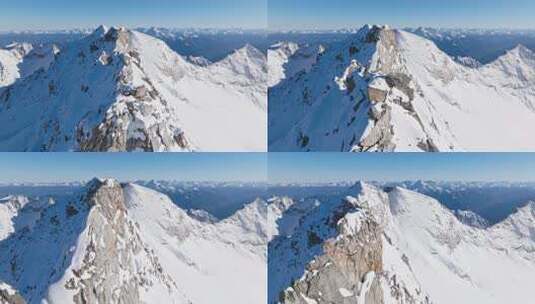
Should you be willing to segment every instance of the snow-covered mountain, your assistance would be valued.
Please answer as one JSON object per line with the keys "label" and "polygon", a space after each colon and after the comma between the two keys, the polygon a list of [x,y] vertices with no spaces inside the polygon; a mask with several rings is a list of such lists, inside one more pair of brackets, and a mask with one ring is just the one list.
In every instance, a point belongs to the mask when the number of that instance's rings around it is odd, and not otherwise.
{"label": "snow-covered mountain", "polygon": [[194,217],[205,220],[212,221],[216,221],[216,219],[224,219],[230,216],[243,207],[244,203],[248,203],[258,198],[268,198],[266,185],[260,182],[192,182],[170,181],[153,181],[136,181],[136,184],[141,185],[165,194],[169,196],[180,208],[186,210]]}
{"label": "snow-covered mountain", "polygon": [[389,182],[385,183],[377,182],[371,182],[375,185],[387,190],[397,186],[424,194],[434,198],[453,211],[457,213],[458,218],[466,223],[473,223],[477,226],[486,222],[491,225],[502,221],[517,208],[523,206],[525,202],[535,200],[535,184],[531,182],[463,182],[439,181],[405,181],[403,182]]}
{"label": "snow-covered mountain", "polygon": [[398,187],[384,191],[367,183],[358,183],[349,189],[346,196],[335,196],[325,200],[303,200],[295,201],[289,198],[275,198],[270,201],[268,219],[272,238],[268,246],[269,258],[269,274],[268,293],[269,303],[368,303],[526,303],[532,300],[530,285],[535,278],[535,240],[531,232],[535,226],[535,211],[533,202],[519,209],[505,220],[488,228],[477,228],[464,224],[450,211],[433,198]]}
{"label": "snow-covered mountain", "polygon": [[470,210],[455,210],[454,212],[455,216],[459,219],[459,221],[467,225],[478,228],[486,228],[490,225],[488,221],[484,218],[478,214]]}
{"label": "snow-covered mountain", "polygon": [[535,31],[531,29],[472,29],[460,28],[456,29],[440,28],[406,28],[405,30],[435,42],[439,48],[451,56],[456,57],[470,57],[479,62],[485,64],[493,61],[507,51],[520,44],[529,48],[535,51]]}
{"label": "snow-covered mountain", "polygon": [[268,51],[268,69],[269,71],[268,86],[272,87],[280,83],[283,79],[290,78],[301,72],[308,72],[317,61],[325,49],[322,45],[300,45],[290,42],[283,42],[273,45]]}
{"label": "snow-covered mountain", "polygon": [[213,63],[209,60],[201,56],[188,56],[187,59],[190,62],[197,65],[202,66],[207,66]]}
{"label": "snow-covered mountain", "polygon": [[142,33],[121,28],[107,28],[102,26],[90,35],[77,41],[67,44],[47,70],[41,69],[13,85],[0,90],[0,119],[5,127],[0,130],[0,150],[7,151],[247,151],[266,151],[266,91],[267,71],[266,56],[249,46],[237,51],[221,61],[205,67],[193,64],[172,50],[162,41]]}
{"label": "snow-covered mountain", "polygon": [[179,208],[164,194],[133,184],[120,184],[113,180],[94,179],[81,192],[68,198],[39,202],[28,198],[11,196],[0,201],[0,299],[2,303],[213,303],[264,303],[266,295],[266,256],[267,236],[266,219],[267,211],[265,202],[257,200],[223,221],[216,223],[198,221]]}
{"label": "snow-covered mountain", "polygon": [[[269,151],[530,151],[535,149],[535,141],[528,131],[535,126],[535,54],[527,48],[519,46],[491,63],[478,67],[469,67],[459,63],[442,51],[431,41],[411,33],[382,26],[365,26],[345,41],[328,45],[310,68],[285,79],[269,89]],[[291,55],[285,65],[282,59],[283,67],[292,61]]]}
{"label": "snow-covered mountain", "polygon": [[59,49],[55,44],[33,46],[33,45],[26,43],[15,43],[9,45],[4,49],[0,48],[0,88],[10,85],[19,79],[24,78],[32,74],[39,69],[48,69],[48,68],[54,60],[56,55],[59,53]]}

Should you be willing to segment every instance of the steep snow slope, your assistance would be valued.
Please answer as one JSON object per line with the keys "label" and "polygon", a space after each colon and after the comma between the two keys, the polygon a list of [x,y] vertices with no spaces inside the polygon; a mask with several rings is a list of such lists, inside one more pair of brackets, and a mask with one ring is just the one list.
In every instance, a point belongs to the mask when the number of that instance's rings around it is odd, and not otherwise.
{"label": "steep snow slope", "polygon": [[9,196],[4,198],[0,199],[0,241],[5,239],[17,229],[25,228],[31,230],[36,222],[40,219],[42,209],[51,202],[44,200],[31,200],[27,197],[23,196]]}
{"label": "steep snow slope", "polygon": [[[242,216],[243,211],[239,211],[232,217],[216,224],[202,223],[189,218],[185,212],[173,206],[167,197],[157,192],[134,185],[129,185],[124,189],[130,215],[136,220],[143,224],[141,235],[161,259],[162,266],[169,271],[181,289],[192,303],[261,303],[266,296],[265,286],[266,282],[266,250],[267,238],[261,233],[251,232],[246,225],[259,226],[265,225],[265,211],[264,219],[251,216]],[[255,202],[244,210],[254,209],[263,203]],[[162,207],[157,208],[145,202],[154,202]],[[238,222],[234,221],[234,217],[244,219]]]}
{"label": "steep snow slope", "polygon": [[299,73],[269,89],[269,146],[271,151],[522,151],[535,149],[535,142],[527,130],[535,126],[535,97],[534,86],[535,62],[531,51],[523,47],[518,47],[494,62],[477,68],[471,68],[458,63],[440,50],[430,41],[410,33],[385,27],[365,26],[344,42],[330,45],[308,72]]}
{"label": "steep snow slope", "polygon": [[33,45],[25,43],[15,43],[10,45],[9,45],[4,49],[0,49],[0,88],[6,86],[13,84],[17,80],[28,76],[40,69],[47,69],[55,58],[55,56],[60,52],[56,45],[38,45],[34,47]]}
{"label": "steep snow slope", "polygon": [[[249,44],[247,44],[220,61],[208,66],[208,71],[214,78],[214,82],[229,86],[234,90],[246,96],[257,106],[264,111],[267,111],[267,77],[268,69],[266,56],[260,51]],[[247,117],[240,117],[240,119],[250,119]],[[264,136],[264,134],[255,134],[256,137],[260,135]],[[222,83],[224,79],[227,83]]]}
{"label": "steep snow slope", "polygon": [[304,45],[300,46],[291,42],[283,42],[273,45],[268,51],[268,55],[269,73],[268,86],[271,87],[275,86],[283,80],[287,78],[291,78],[297,74],[304,71],[308,72],[325,50],[322,45]]}
{"label": "steep snow slope", "polygon": [[[241,222],[230,220],[214,224],[200,222],[191,218],[163,194],[132,184],[122,185],[113,180],[101,180],[95,179],[88,184],[84,190],[72,197],[54,202],[39,212],[40,216],[34,221],[33,230],[19,224],[19,216],[12,216],[15,229],[8,237],[0,241],[0,293],[24,298],[28,303],[150,303],[259,303],[265,298],[266,273],[265,235],[249,227],[265,225],[265,212],[256,213],[252,210],[265,210],[265,203],[257,201],[235,215]],[[12,299],[6,303],[19,303]]]}
{"label": "steep snow slope", "polygon": [[4,89],[0,96],[0,118],[8,127],[0,130],[0,151],[64,151],[68,150],[95,151],[266,151],[266,111],[265,66],[265,56],[260,56],[248,47],[223,61],[203,68],[192,64],[174,52],[162,41],[144,34],[122,28],[110,28],[101,27],[89,36],[69,44],[47,71],[39,71],[24,80]]}
{"label": "steep snow slope", "polygon": [[22,56],[18,52],[14,52],[9,50],[0,49],[0,87],[6,86],[12,84],[19,76],[19,72],[17,66],[20,62]]}
{"label": "steep snow slope", "polygon": [[470,226],[478,228],[487,228],[489,225],[488,221],[476,213],[472,211],[466,210],[456,210],[454,213],[457,218],[463,223]]}
{"label": "steep snow slope", "polygon": [[[274,239],[269,243],[270,261],[269,303],[276,303],[415,303],[526,303],[531,299],[530,283],[535,277],[534,249],[535,243],[530,232],[534,226],[535,214],[532,202],[501,223],[487,229],[475,228],[461,223],[452,212],[430,197],[401,188],[395,188],[387,193],[371,185],[360,183],[348,191],[350,196],[334,198],[330,201],[319,202],[316,208],[311,208],[296,221],[291,211],[295,204],[289,209],[291,221],[297,224],[288,235]],[[276,222],[280,227],[284,222],[285,214]]]}
{"label": "steep snow slope", "polygon": [[279,83],[283,79],[287,77],[285,71],[284,66],[288,61],[291,56],[295,54],[299,47],[296,43],[286,42],[281,42],[271,46],[268,50],[268,67],[269,71],[268,76],[268,86],[271,87]]}

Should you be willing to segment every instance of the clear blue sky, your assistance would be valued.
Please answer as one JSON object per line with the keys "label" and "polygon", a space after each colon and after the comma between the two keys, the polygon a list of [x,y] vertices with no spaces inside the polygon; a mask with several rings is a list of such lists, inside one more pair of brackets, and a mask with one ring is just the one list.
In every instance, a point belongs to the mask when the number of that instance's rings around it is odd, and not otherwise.
{"label": "clear blue sky", "polygon": [[321,182],[366,180],[371,181],[435,180],[446,181],[535,181],[535,154],[510,154],[448,153],[423,153],[419,154],[409,153],[378,153],[362,154],[340,153],[308,153],[304,154],[286,153],[270,153],[268,157],[268,174],[270,182]]}
{"label": "clear blue sky", "polygon": [[269,182],[320,182],[370,180],[390,181],[413,180],[498,181],[535,181],[535,154],[524,154],[432,153],[364,153],[360,154],[344,153],[236,153],[120,153],[0,153],[0,183],[13,182],[43,182],[82,181],[97,177],[112,177],[124,181],[143,179],[210,181],[265,181],[269,175]]}
{"label": "clear blue sky", "polygon": [[270,29],[333,29],[347,27],[356,27],[367,23],[374,24],[387,24],[397,27],[415,27],[420,26],[443,27],[498,28],[535,28],[535,0],[379,0],[375,1],[371,0],[269,0],[268,6],[269,24]]}
{"label": "clear blue sky", "polygon": [[145,26],[223,28],[265,28],[267,23],[267,0],[0,0],[0,30],[51,29],[64,29],[84,27],[93,27],[101,24],[110,25],[121,25],[130,27]]}
{"label": "clear blue sky", "polygon": [[262,182],[266,180],[266,155],[259,153],[187,153],[61,153],[0,153],[0,183],[19,182],[47,182],[84,181],[96,177],[109,177],[124,181],[157,179],[158,180],[211,181],[258,181]]}

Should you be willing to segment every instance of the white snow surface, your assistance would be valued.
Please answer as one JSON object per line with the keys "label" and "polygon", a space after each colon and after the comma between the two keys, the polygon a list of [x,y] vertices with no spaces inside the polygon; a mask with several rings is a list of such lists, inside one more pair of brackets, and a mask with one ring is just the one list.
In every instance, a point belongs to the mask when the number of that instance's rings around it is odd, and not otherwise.
{"label": "white snow surface", "polygon": [[[101,284],[116,284],[118,295],[125,291],[118,289],[133,281],[143,303],[174,303],[178,304],[201,303],[265,303],[267,281],[267,252],[266,203],[258,200],[247,205],[232,216],[216,223],[197,221],[175,205],[166,195],[134,184],[120,184],[110,179],[102,180],[94,179],[80,193],[54,203],[39,211],[41,217],[35,220],[33,231],[17,226],[6,239],[0,239],[0,282],[4,282],[26,299],[30,303],[74,303],[73,298],[78,293],[77,288],[66,288],[79,280],[92,279]],[[100,194],[106,196],[121,192],[124,199],[124,206],[108,206],[98,205],[88,206],[84,198],[96,189],[110,190]],[[5,208],[28,206],[33,203],[21,197],[8,197],[0,201],[0,228],[19,217],[12,211],[5,216]],[[91,264],[98,257],[120,268],[118,273],[107,273],[108,269],[95,269],[100,264]],[[104,281],[103,275],[112,275],[118,279],[112,282]],[[102,235],[111,228],[118,235]],[[118,195],[113,201],[123,201]],[[116,303],[116,299],[108,299],[110,303]]]}
{"label": "white snow surface", "polygon": [[178,208],[163,194],[130,183],[125,188],[125,195],[130,216],[143,227],[140,235],[156,252],[163,266],[170,274],[188,299],[194,303],[262,303],[266,296],[267,275],[266,270],[266,236],[260,227],[264,226],[266,212],[257,212],[265,207],[261,201],[256,201],[238,212],[233,216],[216,224],[203,223],[192,219],[183,211]]}
{"label": "white snow surface", "polygon": [[4,48],[0,48],[0,88],[11,85],[18,80],[26,77],[32,74],[39,69],[48,69],[55,57],[60,52],[56,45],[36,45],[36,46],[26,43],[13,43]]}
{"label": "white snow surface", "polygon": [[319,56],[326,50],[322,45],[317,46],[313,45],[301,45],[291,42],[280,42],[273,45],[268,49],[268,87],[273,87],[275,86],[285,79],[294,77],[296,75],[301,72],[308,72],[317,61]]}
{"label": "white snow surface", "polygon": [[[527,303],[532,299],[531,286],[535,278],[535,239],[532,234],[535,227],[535,203],[531,202],[519,209],[502,222],[487,228],[475,227],[461,223],[453,213],[432,197],[398,187],[388,192],[366,183],[360,183],[350,189],[346,201],[360,209],[349,212],[338,221],[339,233],[335,238],[348,237],[358,232],[362,218],[372,218],[383,231],[383,272],[373,274],[381,283],[385,303],[408,303],[412,300],[433,303]],[[298,217],[301,228],[292,230],[288,233],[302,233],[311,227],[319,231],[328,230],[325,211],[331,212],[336,210],[337,201],[344,201],[342,197],[331,202],[323,202]],[[289,282],[300,277],[293,277],[296,273],[287,273],[296,264],[313,263],[315,258],[295,247],[295,252],[283,253],[277,248],[272,256],[277,257],[276,263],[292,262],[288,265],[270,265],[282,273],[274,284],[282,284],[280,277],[288,276]],[[365,293],[372,274],[367,274],[360,290]],[[278,223],[284,223],[285,214],[277,215]],[[295,213],[290,213],[290,221],[294,222]],[[306,201],[294,202],[293,208]],[[404,291],[394,295],[395,288]],[[329,209],[323,204],[333,204]],[[362,297],[357,296],[357,301],[363,301]],[[293,234],[293,240],[299,239]],[[349,295],[342,290],[342,294]]]}
{"label": "white snow surface", "polygon": [[487,228],[489,225],[488,221],[476,213],[472,211],[468,210],[456,210],[454,214],[455,214],[458,219],[463,223],[477,228]]}
{"label": "white snow surface", "polygon": [[249,45],[222,60],[204,67],[193,64],[172,50],[162,41],[142,33],[121,28],[101,27],[90,35],[67,45],[47,70],[41,70],[5,88],[0,90],[0,119],[5,127],[0,130],[0,151],[70,151],[75,150],[124,151],[266,151],[267,125],[266,111],[267,107],[267,64],[265,55]]}
{"label": "white snow surface", "polygon": [[18,195],[20,196],[10,196],[0,199],[0,241],[4,240],[12,234],[17,229],[26,228],[31,230],[36,222],[40,219],[42,209],[47,203],[46,201],[36,200],[31,200],[27,197]]}
{"label": "white snow surface", "polygon": [[[477,67],[468,67],[459,63],[443,52],[431,41],[405,31],[374,26],[365,26],[346,41],[330,45],[308,70],[297,75],[287,77],[269,91],[269,147],[270,151],[529,151],[535,150],[535,140],[529,131],[535,127],[535,54],[524,46],[519,46],[491,63]],[[390,77],[402,79],[406,76],[405,87],[394,81],[386,88],[387,98],[375,109],[369,100],[368,87],[377,78]],[[388,113],[379,119],[381,109]],[[380,38],[376,42],[373,36],[378,33]]]}

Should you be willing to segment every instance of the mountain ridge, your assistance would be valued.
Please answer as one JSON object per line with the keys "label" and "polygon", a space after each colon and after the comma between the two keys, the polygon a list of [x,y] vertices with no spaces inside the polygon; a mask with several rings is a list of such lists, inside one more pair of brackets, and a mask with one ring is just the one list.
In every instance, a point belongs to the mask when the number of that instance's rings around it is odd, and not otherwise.
{"label": "mountain ridge", "polygon": [[[522,65],[522,72],[513,77],[499,65],[488,64],[475,69],[463,66],[441,51],[430,41],[410,33],[388,27],[365,26],[345,41],[330,45],[308,72],[304,71],[270,88],[269,95],[270,100],[269,143],[271,151],[441,151],[532,150],[534,145],[523,130],[534,123],[533,95],[529,88],[531,77],[523,77],[532,73],[535,69],[527,60]],[[523,127],[511,126],[506,118],[515,116],[522,122]],[[504,139],[500,142],[493,140],[497,136]],[[490,141],[489,133],[494,135]]]}
{"label": "mountain ridge", "polygon": [[[212,303],[214,298],[241,303],[248,303],[263,292],[262,265],[267,258],[261,249],[266,247],[265,242],[251,243],[252,233],[231,222],[226,223],[224,229],[217,223],[200,222],[190,217],[166,196],[158,192],[130,183],[122,184],[113,179],[92,179],[76,195],[58,200],[44,207],[33,232],[19,225],[7,238],[0,240],[0,274],[1,290],[8,295],[18,295],[28,303],[40,303],[43,299],[49,302],[98,303],[103,301],[111,303]],[[239,292],[234,286],[220,283],[226,277],[231,282],[242,282],[239,287],[248,286],[248,290]],[[238,264],[247,265],[248,270],[231,272]],[[225,264],[216,263],[214,254],[226,260]],[[207,294],[200,286],[209,287],[212,292]],[[249,216],[250,221],[260,220]]]}
{"label": "mountain ridge", "polygon": [[[532,256],[534,242],[530,235],[521,233],[514,239],[508,233],[515,233],[514,225],[497,225],[487,228],[475,228],[460,222],[452,212],[437,201],[425,195],[397,187],[391,188],[386,192],[370,184],[358,183],[348,190],[349,197],[337,197],[317,203],[315,207],[292,221],[293,211],[300,203],[296,202],[280,217],[275,218],[280,228],[284,228],[285,217],[297,224],[290,230],[290,234],[275,238],[268,246],[274,258],[271,270],[269,303],[317,303],[333,301],[337,303],[451,303],[470,303],[482,301],[489,303],[503,303],[504,299],[514,298],[516,302],[528,299],[527,284],[534,268]],[[532,202],[510,217],[514,219],[519,217],[526,226],[532,225],[535,218]],[[491,260],[494,266],[499,260],[502,276],[490,278],[487,265]],[[302,264],[301,272],[289,271],[296,262]],[[286,244],[300,244],[304,242],[304,247],[293,245],[293,250],[284,250]],[[314,245],[314,253],[311,257],[302,250],[312,250],[307,243]],[[510,280],[515,280],[520,286],[511,286]],[[333,231],[326,235],[320,232],[326,229]],[[331,212],[319,212],[326,208],[331,208]]]}
{"label": "mountain ridge", "polygon": [[[216,63],[205,68],[191,64],[185,59],[173,51],[162,41],[144,34],[122,28],[101,26],[91,34],[80,40],[69,43],[47,71],[39,71],[2,90],[1,97],[0,115],[11,126],[0,133],[3,151],[63,151],[67,150],[96,151],[194,151],[202,150],[219,151],[264,151],[262,140],[263,121],[265,114],[265,94],[259,86],[249,86],[248,76]],[[42,111],[28,111],[24,118],[18,113],[32,104]],[[253,69],[263,62],[261,58],[254,61],[245,61]],[[205,121],[220,127],[208,128]],[[260,66],[256,77],[263,77]],[[237,121],[234,115],[241,115]]]}

